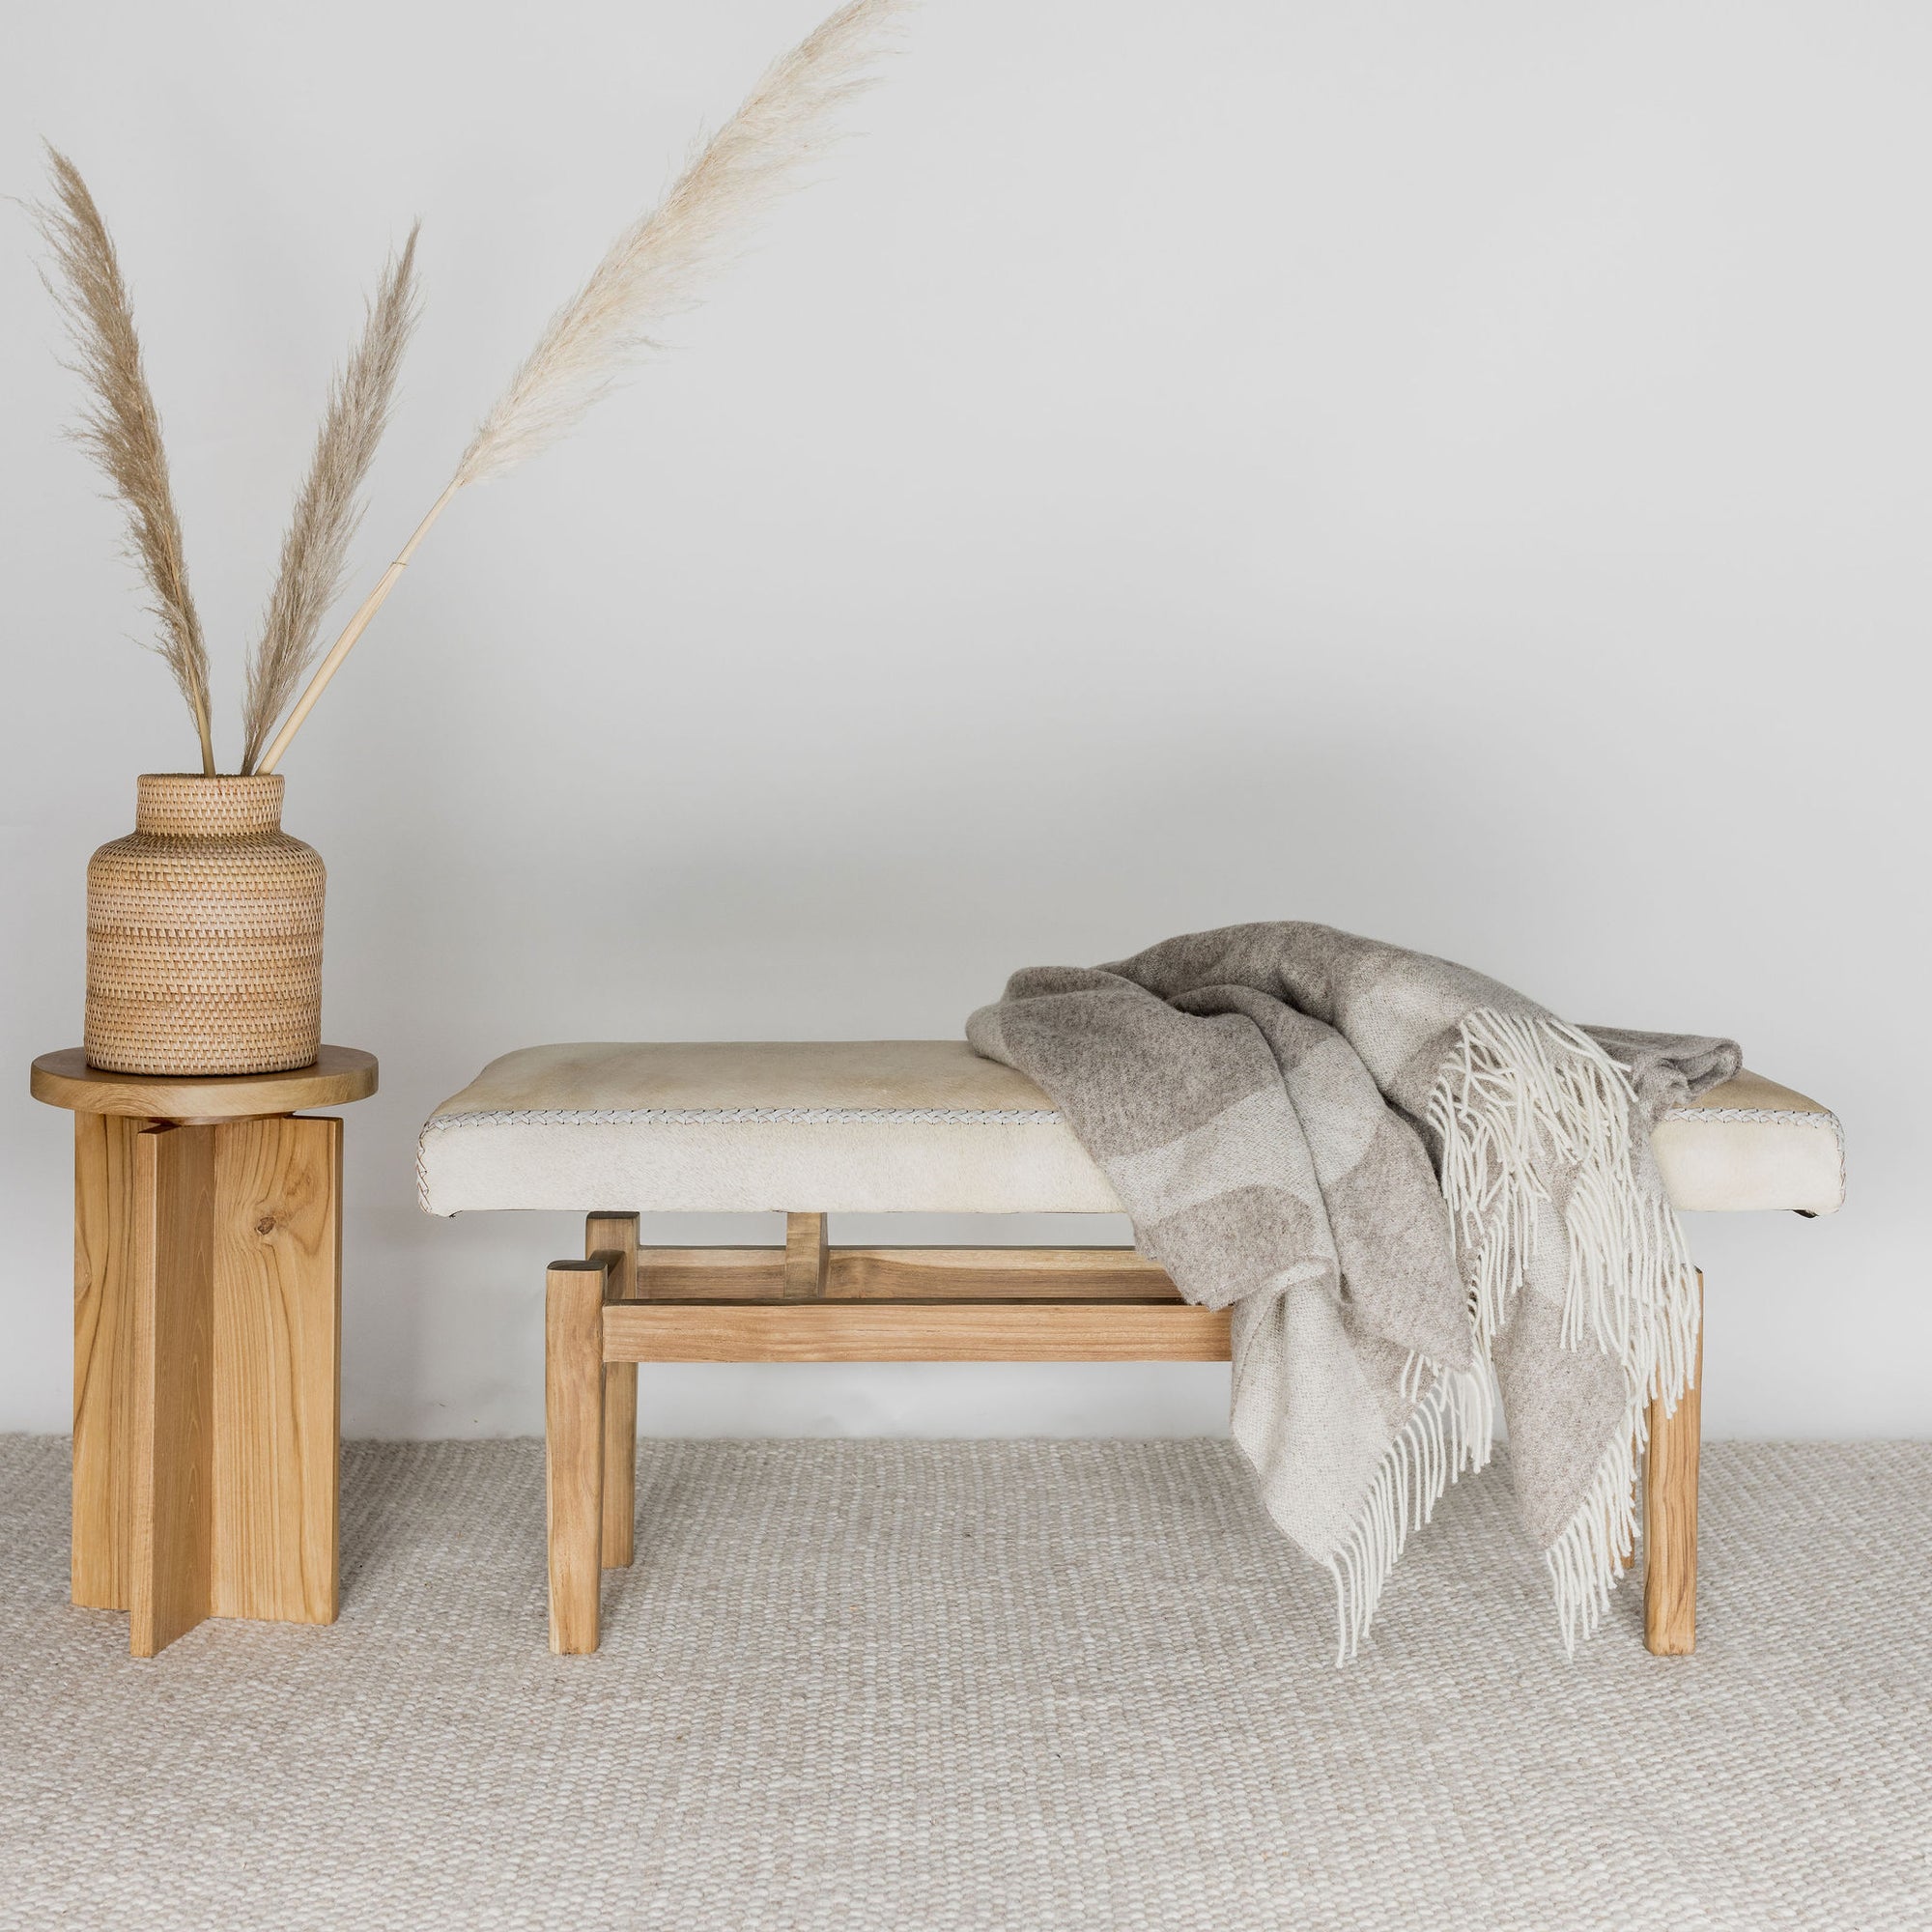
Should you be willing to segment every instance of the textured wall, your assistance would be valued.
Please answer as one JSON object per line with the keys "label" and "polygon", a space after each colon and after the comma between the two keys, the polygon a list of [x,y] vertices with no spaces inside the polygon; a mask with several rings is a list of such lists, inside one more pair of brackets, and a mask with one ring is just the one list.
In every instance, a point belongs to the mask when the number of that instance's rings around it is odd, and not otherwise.
{"label": "textured wall", "polygon": [[[431,1223],[412,1205],[414,1124],[492,1054],[537,1038],[947,1034],[1019,963],[1104,958],[1179,928],[1246,918],[1315,917],[1468,960],[1580,1019],[1735,1032],[1755,1065],[1837,1106],[1851,1130],[1853,1201],[1837,1221],[1701,1220],[1691,1234],[1711,1277],[1706,1417],[1723,1435],[1932,1432],[1925,1210],[1925,656],[1932,16],[1906,5],[1346,6],[931,0],[856,142],[651,370],[569,446],[457,505],[289,759],[288,821],[331,867],[326,1035],[382,1053],[384,1093],[351,1113],[345,1421],[352,1434],[486,1435],[538,1426],[541,1266],[576,1237],[560,1219]],[[35,192],[40,131],[72,152],[117,228],[145,326],[233,746],[238,668],[327,373],[384,249],[419,211],[429,306],[358,553],[364,582],[407,531],[533,331],[684,148],[814,15],[815,0],[558,0],[542,10],[346,0],[329,10],[104,2],[16,16],[0,74],[0,189]],[[68,1122],[24,1097],[25,1060],[78,1036],[85,855],[131,824],[134,773],[180,766],[193,741],[162,670],[126,639],[140,625],[110,512],[58,434],[74,401],[18,216],[0,227],[0,570],[8,613],[4,1060],[17,1085],[0,1119],[0,1428],[62,1428],[68,1408]],[[1218,1427],[1224,1371],[930,1368],[647,1371],[644,1426],[677,1431],[1169,1432]]]}

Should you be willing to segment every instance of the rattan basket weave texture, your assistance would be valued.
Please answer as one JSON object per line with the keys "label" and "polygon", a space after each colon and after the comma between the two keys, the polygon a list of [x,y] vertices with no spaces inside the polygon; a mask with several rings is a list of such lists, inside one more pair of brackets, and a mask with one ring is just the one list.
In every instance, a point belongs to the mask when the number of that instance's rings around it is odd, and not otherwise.
{"label": "rattan basket weave texture", "polygon": [[89,1065],[106,1070],[149,1075],[242,1074],[286,1070],[313,1063],[319,1050],[325,867],[311,847],[280,831],[283,776],[213,777],[152,773],[138,779],[136,832],[100,847],[89,864],[87,900],[88,949],[84,1044]]}

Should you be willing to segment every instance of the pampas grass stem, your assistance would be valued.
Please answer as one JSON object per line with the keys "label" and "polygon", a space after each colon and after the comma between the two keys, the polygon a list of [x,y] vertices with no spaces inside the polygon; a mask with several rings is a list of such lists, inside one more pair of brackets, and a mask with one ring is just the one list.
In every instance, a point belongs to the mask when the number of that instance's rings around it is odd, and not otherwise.
{"label": "pampas grass stem", "polygon": [[460,483],[453,479],[418,525],[414,532],[334,641],[295,706],[270,745],[256,768],[262,774],[271,773],[333,675],[394,587],[421,542],[457,492]]}

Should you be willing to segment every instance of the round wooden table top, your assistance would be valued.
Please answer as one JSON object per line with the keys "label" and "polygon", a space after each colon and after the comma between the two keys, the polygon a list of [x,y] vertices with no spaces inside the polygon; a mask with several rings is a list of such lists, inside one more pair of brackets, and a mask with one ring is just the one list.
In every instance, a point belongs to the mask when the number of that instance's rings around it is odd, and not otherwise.
{"label": "round wooden table top", "polygon": [[42,1055],[32,1065],[31,1091],[35,1098],[69,1110],[181,1122],[206,1122],[287,1114],[300,1110],[335,1106],[368,1096],[378,1090],[378,1064],[374,1055],[358,1049],[326,1045],[310,1065],[279,1072],[228,1076],[143,1076],[99,1070],[87,1065],[83,1049],[76,1047]]}

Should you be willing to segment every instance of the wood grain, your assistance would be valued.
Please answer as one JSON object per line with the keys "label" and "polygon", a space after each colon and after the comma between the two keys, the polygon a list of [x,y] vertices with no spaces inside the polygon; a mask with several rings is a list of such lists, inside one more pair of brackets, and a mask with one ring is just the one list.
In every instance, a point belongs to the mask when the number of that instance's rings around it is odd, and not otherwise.
{"label": "wood grain", "polygon": [[820,1299],[826,1293],[828,1274],[827,1216],[822,1213],[787,1212],[782,1282],[785,1300]]}
{"label": "wood grain", "polygon": [[604,1353],[610,1361],[1039,1361],[1228,1360],[1230,1352],[1228,1314],[1178,1303],[903,1302],[782,1302],[753,1306],[646,1301],[607,1309],[604,1320]]}
{"label": "wood grain", "polygon": [[[1179,1295],[1164,1271],[1130,1248],[904,1247],[833,1247],[828,1250],[826,1298],[834,1300],[903,1299],[1177,1301]],[[644,1248],[639,1255],[643,1300],[765,1301],[784,1298],[783,1251],[772,1247]]]}
{"label": "wood grain", "polygon": [[131,1117],[75,1114],[74,1331],[71,1595],[75,1605],[125,1610],[130,1605],[136,1368],[134,1266],[136,1137],[150,1122]]}
{"label": "wood grain", "polygon": [[213,1253],[213,1522],[212,1601],[213,1615],[327,1624],[337,1615],[342,1122],[335,1118],[278,1118],[229,1122],[214,1129]]}
{"label": "wood grain", "polygon": [[554,1263],[548,1271],[546,1310],[546,1488],[551,1650],[559,1654],[589,1654],[598,1648],[600,1608],[604,1360],[601,1343],[607,1272],[600,1261]]}
{"label": "wood grain", "polygon": [[29,1085],[35,1098],[74,1111],[198,1122],[278,1114],[345,1104],[377,1092],[379,1065],[373,1055],[358,1049],[324,1045],[312,1065],[283,1072],[242,1076],[148,1077],[107,1072],[89,1067],[81,1047],[43,1055],[33,1062]]}
{"label": "wood grain", "polygon": [[212,1613],[210,1587],[213,1492],[212,1388],[213,1376],[211,1217],[214,1161],[213,1130],[205,1126],[148,1127],[135,1138],[133,1223],[135,1334],[133,1509],[130,1547],[130,1650],[135,1657],[152,1657]]}
{"label": "wood grain", "polygon": [[785,1252],[781,1246],[737,1247],[646,1247],[639,1250],[639,1298],[647,1301],[664,1299],[775,1300],[783,1298]]}
{"label": "wood grain", "polygon": [[1649,1448],[1645,1470],[1644,1521],[1645,1548],[1644,1616],[1646,1648],[1658,1656],[1690,1655],[1695,1649],[1698,1495],[1703,1277],[1698,1272],[1699,1330],[1690,1387],[1684,1392],[1673,1415],[1665,1415],[1662,1402],[1649,1405]]}
{"label": "wood grain", "polygon": [[[604,1425],[601,1561],[604,1568],[630,1567],[635,1557],[636,1429],[638,1378],[635,1363],[608,1363],[604,1370]],[[606,1298],[616,1302],[639,1297],[639,1216],[635,1213],[596,1213],[585,1217],[585,1258],[602,1261],[607,1268]]]}
{"label": "wood grain", "polygon": [[1164,1270],[1130,1248],[843,1248],[832,1250],[830,1294],[840,1299],[906,1299],[932,1298],[1178,1302],[1181,1298]]}

